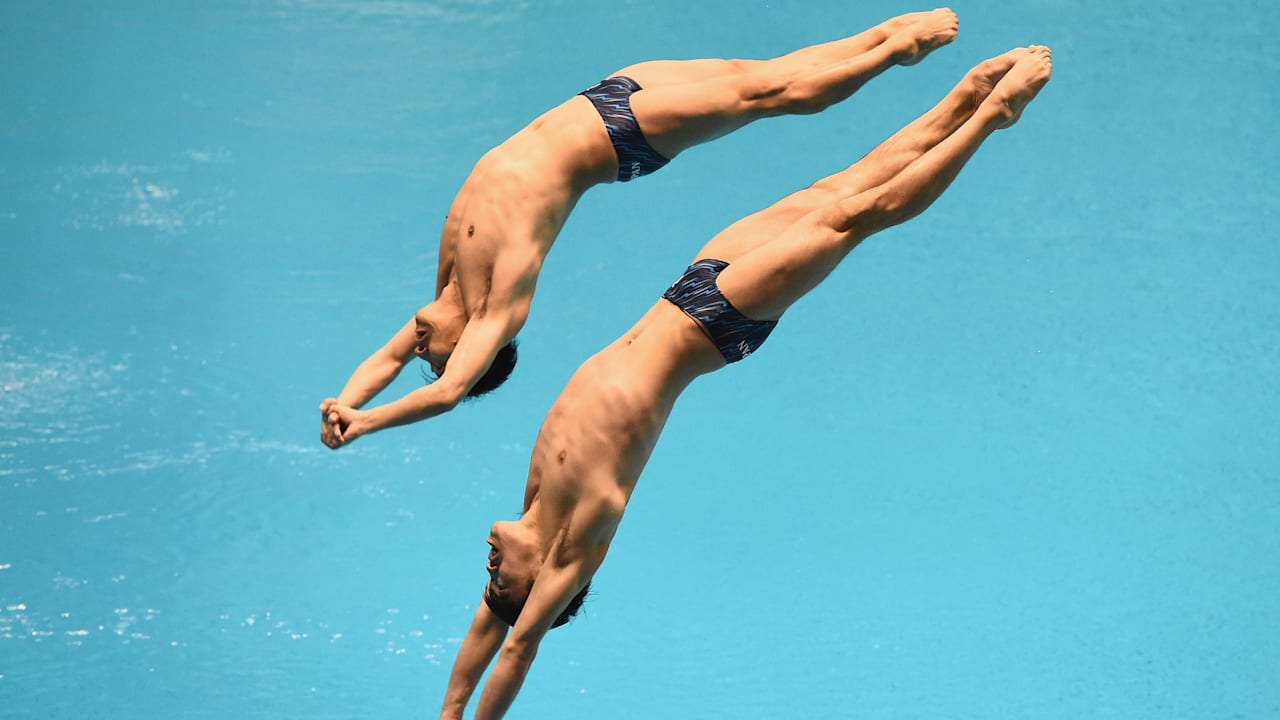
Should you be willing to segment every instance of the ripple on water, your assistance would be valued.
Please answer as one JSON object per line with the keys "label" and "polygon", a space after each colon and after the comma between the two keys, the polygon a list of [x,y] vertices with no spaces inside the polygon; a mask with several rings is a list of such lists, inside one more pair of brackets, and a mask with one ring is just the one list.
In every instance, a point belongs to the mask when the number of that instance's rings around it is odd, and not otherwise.
{"label": "ripple on water", "polygon": [[166,233],[183,233],[189,228],[219,224],[232,193],[215,188],[188,192],[180,184],[194,185],[204,180],[198,174],[203,166],[230,161],[226,150],[188,149],[182,159],[158,164],[103,161],[58,168],[52,192],[70,204],[66,216],[71,229],[101,231],[113,227],[140,228]]}
{"label": "ripple on water", "polygon": [[327,449],[235,431],[218,433],[214,441],[204,440],[202,429],[193,425],[162,423],[158,428],[180,431],[177,437],[158,438],[148,447],[148,439],[138,434],[138,404],[149,408],[142,418],[151,417],[151,410],[176,395],[188,403],[197,403],[186,389],[149,378],[140,385],[132,353],[85,352],[71,344],[53,348],[0,327],[0,480],[29,485],[40,480],[63,480],[131,474],[178,467],[205,467],[218,456],[234,453],[264,454],[294,464],[328,455]]}
{"label": "ripple on water", "polygon": [[190,612],[191,608],[181,608],[178,615],[168,615],[160,609],[149,607],[99,607],[47,610],[21,602],[0,606],[0,647],[16,648],[55,644],[73,648],[139,644],[175,648],[248,643],[275,646],[318,644],[324,646],[344,645],[347,652],[371,656],[386,655],[438,665],[446,662],[461,640],[453,635],[456,628],[446,630],[433,626],[428,613],[407,617],[394,607],[382,613],[371,611],[338,619],[288,616],[278,610],[245,610],[214,612],[206,604],[204,616]]}
{"label": "ripple on water", "polygon": [[0,331],[0,437],[0,477],[42,471],[55,475],[69,474],[78,462],[66,453],[53,453],[47,465],[32,461],[29,451],[32,447],[47,447],[97,440],[112,431],[117,423],[111,419],[113,405],[125,394],[119,376],[128,368],[128,355],[112,359],[101,353],[82,353],[73,348],[54,350],[24,346],[9,332]]}

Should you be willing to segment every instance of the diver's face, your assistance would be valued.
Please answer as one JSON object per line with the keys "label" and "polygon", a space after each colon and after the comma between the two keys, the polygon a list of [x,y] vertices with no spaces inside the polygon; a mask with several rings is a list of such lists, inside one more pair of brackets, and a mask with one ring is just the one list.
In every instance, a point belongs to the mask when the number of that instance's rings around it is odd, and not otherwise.
{"label": "diver's face", "polygon": [[485,591],[493,595],[521,594],[528,595],[541,564],[536,539],[528,529],[516,522],[500,521],[493,525],[488,540],[490,548],[486,565],[490,580]]}
{"label": "diver's face", "polygon": [[415,315],[417,345],[415,347],[415,354],[428,363],[437,376],[443,374],[446,365],[457,343],[458,330],[436,301],[421,308]]}

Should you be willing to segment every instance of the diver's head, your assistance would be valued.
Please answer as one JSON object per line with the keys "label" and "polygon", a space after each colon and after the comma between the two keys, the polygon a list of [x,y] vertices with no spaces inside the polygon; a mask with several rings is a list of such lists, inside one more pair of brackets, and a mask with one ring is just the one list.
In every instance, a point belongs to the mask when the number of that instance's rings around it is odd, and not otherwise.
{"label": "diver's head", "polygon": [[[467,316],[452,311],[437,299],[421,308],[415,315],[416,339],[415,354],[429,365],[431,373],[423,375],[431,383],[444,373],[447,365],[467,324]],[[511,375],[517,361],[517,341],[513,339],[499,350],[490,366],[466,394],[468,398],[479,397],[500,387]]]}
{"label": "diver's head", "polygon": [[435,300],[420,308],[415,314],[416,343],[414,351],[416,355],[427,363],[436,376],[442,374],[451,355],[466,324],[466,317],[451,310],[445,303]]}
{"label": "diver's head", "polygon": [[[486,567],[490,579],[484,591],[484,601],[492,613],[511,626],[515,625],[528,599],[545,558],[535,530],[519,522],[499,521],[493,525],[488,541],[490,547]],[[591,587],[589,582],[575,596],[552,624],[553,629],[565,624],[578,613]]]}

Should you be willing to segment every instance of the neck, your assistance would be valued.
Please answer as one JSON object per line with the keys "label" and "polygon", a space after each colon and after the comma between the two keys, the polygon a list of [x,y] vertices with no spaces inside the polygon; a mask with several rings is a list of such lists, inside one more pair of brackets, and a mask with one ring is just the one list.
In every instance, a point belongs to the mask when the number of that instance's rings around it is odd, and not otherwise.
{"label": "neck", "polygon": [[549,548],[550,539],[542,530],[542,526],[539,521],[540,499],[535,495],[526,510],[516,522],[525,531],[536,539],[536,543],[544,557]]}

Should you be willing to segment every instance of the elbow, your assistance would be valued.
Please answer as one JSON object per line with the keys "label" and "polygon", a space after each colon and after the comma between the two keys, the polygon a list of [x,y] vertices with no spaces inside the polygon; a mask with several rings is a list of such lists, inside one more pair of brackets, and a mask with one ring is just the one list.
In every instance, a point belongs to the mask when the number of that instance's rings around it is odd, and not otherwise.
{"label": "elbow", "polygon": [[465,399],[468,389],[465,385],[452,381],[442,376],[432,385],[437,391],[437,399],[443,411],[451,411]]}
{"label": "elbow", "polygon": [[537,653],[537,644],[524,641],[517,639],[508,638],[502,645],[502,655],[510,661],[516,663],[520,666],[526,668],[531,665]]}

